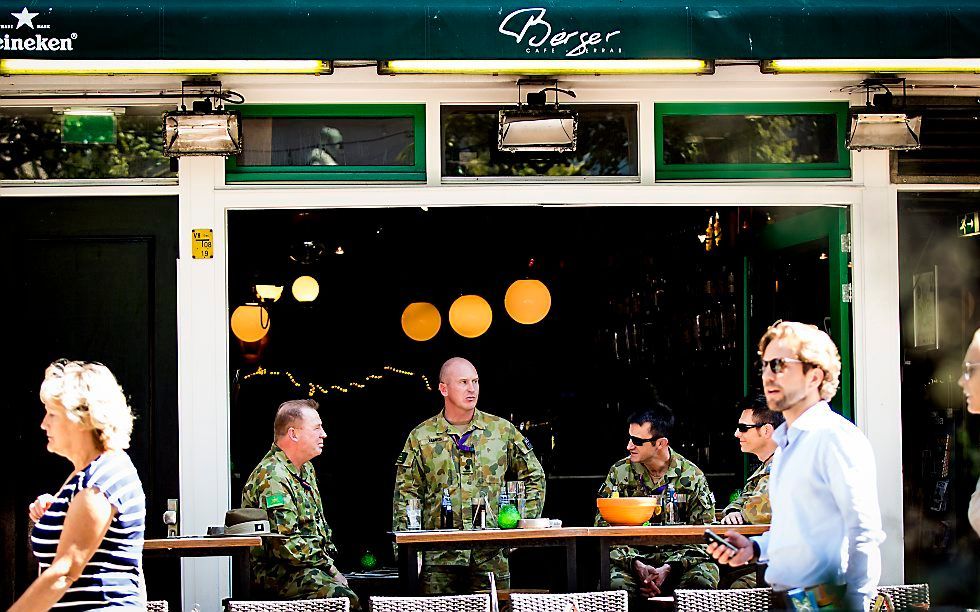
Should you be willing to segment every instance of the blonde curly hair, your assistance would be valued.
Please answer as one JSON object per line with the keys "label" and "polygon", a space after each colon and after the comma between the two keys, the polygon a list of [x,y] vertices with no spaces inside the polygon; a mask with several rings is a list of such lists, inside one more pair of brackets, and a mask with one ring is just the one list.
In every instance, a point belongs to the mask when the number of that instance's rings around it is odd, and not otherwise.
{"label": "blonde curly hair", "polygon": [[39,394],[41,401],[46,405],[53,403],[63,407],[69,420],[93,431],[98,445],[104,450],[123,450],[129,447],[133,426],[134,416],[121,387],[109,369],[101,363],[58,359],[47,366]]}
{"label": "blonde curly hair", "polygon": [[825,375],[819,390],[821,399],[829,401],[836,395],[840,382],[841,360],[837,347],[828,334],[813,325],[787,321],[779,321],[770,326],[759,342],[759,356],[763,355],[768,345],[775,340],[781,340],[791,349],[804,364],[821,369]]}

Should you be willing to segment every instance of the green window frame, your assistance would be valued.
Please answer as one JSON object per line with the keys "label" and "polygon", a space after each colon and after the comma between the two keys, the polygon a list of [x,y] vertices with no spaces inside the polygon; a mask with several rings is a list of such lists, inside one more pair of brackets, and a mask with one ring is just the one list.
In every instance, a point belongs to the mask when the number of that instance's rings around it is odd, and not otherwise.
{"label": "green window frame", "polygon": [[[414,155],[413,166],[238,166],[235,156],[226,159],[226,182],[336,181],[359,182],[388,181],[426,181],[425,154],[425,104],[333,104],[327,105],[305,104],[245,104],[227,106],[241,113],[243,119],[251,117],[411,117],[414,134]],[[247,134],[243,134],[243,140],[247,138]]]}
{"label": "green window frame", "polygon": [[[795,178],[815,179],[834,178],[851,178],[850,151],[846,145],[846,133],[848,122],[848,102],[734,102],[730,103],[655,103],[654,108],[655,114],[656,180],[721,179],[772,179]],[[711,164],[666,164],[664,154],[664,117],[671,116],[761,115],[789,115],[794,114],[827,114],[836,116],[837,136],[837,162],[815,163],[759,164],[750,163],[738,164],[717,163]]]}

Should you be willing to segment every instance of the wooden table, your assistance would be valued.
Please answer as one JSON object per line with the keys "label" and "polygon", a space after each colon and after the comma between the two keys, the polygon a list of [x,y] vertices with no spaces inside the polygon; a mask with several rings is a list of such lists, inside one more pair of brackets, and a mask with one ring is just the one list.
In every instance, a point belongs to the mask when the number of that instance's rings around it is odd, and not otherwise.
{"label": "wooden table", "polygon": [[250,593],[251,578],[249,554],[249,548],[262,546],[262,539],[257,536],[211,537],[197,536],[193,537],[158,539],[149,539],[144,541],[144,557],[192,557],[215,556],[230,556],[233,562],[232,581],[232,598],[247,598]]}
{"label": "wooden table", "polygon": [[617,544],[630,545],[654,545],[705,544],[703,536],[705,529],[709,528],[721,535],[730,530],[734,530],[746,536],[759,535],[769,530],[769,525],[714,525],[631,526],[621,527],[594,527],[586,528],[586,537],[598,538],[600,561],[600,590],[610,590],[610,572],[609,553],[612,546]]}
{"label": "wooden table", "polygon": [[588,534],[588,528],[548,528],[544,529],[512,529],[407,531],[393,532],[394,542],[398,546],[399,574],[403,590],[407,595],[419,592],[419,577],[417,559],[417,552],[433,550],[457,550],[523,547],[561,547],[565,549],[566,583],[566,592],[578,591],[577,568],[577,539]]}

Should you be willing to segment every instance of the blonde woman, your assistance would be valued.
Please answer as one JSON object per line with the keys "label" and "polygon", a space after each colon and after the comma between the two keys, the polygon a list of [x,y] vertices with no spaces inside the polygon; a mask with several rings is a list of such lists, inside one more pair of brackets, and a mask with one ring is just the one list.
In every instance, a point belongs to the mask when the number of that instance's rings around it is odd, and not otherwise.
{"label": "blonde woman", "polygon": [[145,592],[141,567],[145,512],[145,500],[141,482],[125,449],[129,446],[133,423],[133,415],[120,386],[111,372],[103,364],[60,359],[46,369],[40,392],[45,411],[41,426],[47,436],[47,450],[64,457],[72,463],[73,470],[60,490],[54,495],[42,494],[29,507],[30,518],[36,522],[31,534],[32,548],[39,561],[41,573],[10,610],[18,612],[58,608],[75,611],[107,608],[145,610]]}
{"label": "blonde woman", "polygon": [[[968,412],[974,414],[980,414],[980,328],[975,333],[964,357],[962,374],[957,383],[962,389],[964,394]],[[972,495],[968,511],[968,518],[974,530],[980,535],[980,481],[978,481],[977,489]]]}

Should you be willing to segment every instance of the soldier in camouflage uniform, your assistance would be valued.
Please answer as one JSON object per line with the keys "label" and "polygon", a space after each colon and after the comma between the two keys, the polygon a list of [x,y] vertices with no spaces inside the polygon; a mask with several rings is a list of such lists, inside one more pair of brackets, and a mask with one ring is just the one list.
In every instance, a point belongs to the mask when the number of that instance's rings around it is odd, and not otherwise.
{"label": "soldier in camouflage uniform", "polygon": [[359,609],[359,600],[333,562],[338,553],[332,541],[332,532],[325,519],[322,501],[311,459],[321,454],[325,435],[315,400],[296,400],[283,403],[277,412],[275,423],[275,442],[248,478],[242,493],[242,507],[264,508],[268,513],[272,532],[286,537],[265,539],[263,547],[251,548],[252,575],[259,588],[273,598],[300,599],[345,597],[351,600],[353,609]]}
{"label": "soldier in camouflage uniform", "polygon": [[[615,489],[623,497],[662,495],[672,483],[676,493],[687,495],[687,513],[679,519],[689,524],[708,524],[714,519],[714,502],[705,477],[700,469],[669,446],[668,436],[673,424],[673,417],[669,408],[653,399],[647,399],[646,407],[630,417],[628,449],[630,456],[614,463],[598,493],[598,497],[610,497]],[[611,588],[627,591],[636,604],[650,596],[671,593],[675,588],[698,589],[713,589],[718,587],[719,570],[702,545],[672,545],[668,546],[614,546],[610,552]],[[605,527],[606,523],[597,513],[596,525]]]}
{"label": "soldier in camouflage uniform", "polygon": [[[764,395],[745,396],[738,406],[741,412],[735,435],[739,441],[742,452],[755,455],[762,463],[747,480],[740,495],[725,508],[722,524],[768,524],[772,518],[768,492],[771,464],[777,445],[772,436],[774,429],[785,421],[781,413],[769,410]],[[756,584],[756,563],[734,568],[726,565],[722,569],[722,583],[725,588],[754,588]]]}
{"label": "soldier in camouflage uniform", "polygon": [[[412,429],[396,462],[396,475],[393,502],[393,530],[400,531],[407,529],[406,507],[409,499],[420,499],[423,529],[438,529],[444,489],[448,489],[453,506],[454,528],[472,529],[472,502],[487,496],[490,503],[486,527],[495,527],[499,493],[507,480],[519,480],[525,483],[527,519],[541,516],[545,497],[545,474],[528,441],[508,420],[475,409],[479,394],[479,380],[475,367],[466,359],[454,358],[446,362],[440,371],[439,389],[444,397],[444,410]],[[498,588],[508,588],[510,577],[508,560],[504,551],[497,549],[426,551],[422,576],[423,591],[427,594],[470,592],[490,588],[486,572],[494,572]]]}

